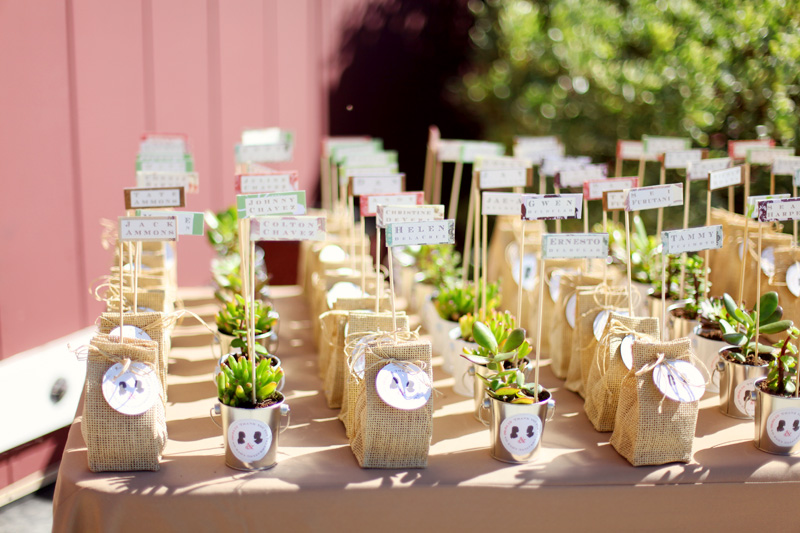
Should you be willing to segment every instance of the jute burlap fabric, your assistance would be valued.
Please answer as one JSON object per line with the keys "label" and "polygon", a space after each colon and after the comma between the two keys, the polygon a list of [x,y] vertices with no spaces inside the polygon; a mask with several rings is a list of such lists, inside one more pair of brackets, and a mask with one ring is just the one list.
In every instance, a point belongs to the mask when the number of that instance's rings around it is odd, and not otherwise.
{"label": "jute burlap fabric", "polygon": [[332,352],[340,345],[343,350],[348,312],[343,310],[334,310],[326,312],[319,316],[320,332],[318,367],[318,375],[324,380],[330,360]]}
{"label": "jute burlap fabric", "polygon": [[385,338],[369,344],[365,353],[365,378],[362,392],[355,405],[355,430],[351,445],[353,452],[362,468],[381,468],[398,469],[426,467],[432,433],[433,393],[424,406],[414,410],[402,410],[391,407],[380,398],[375,386],[376,374],[391,361],[407,361],[415,364],[426,372],[432,384],[431,363],[431,346],[428,340],[393,343]]}
{"label": "jute burlap fabric", "polygon": [[[375,310],[375,297],[364,297],[362,298],[339,298],[334,303],[334,309],[351,311],[360,310]],[[391,309],[391,304],[388,296],[384,296],[380,298],[379,305],[379,311],[387,311]]]}
{"label": "jute burlap fabric", "polygon": [[[542,336],[541,343],[542,355],[549,358],[554,344],[560,346],[560,335],[557,342],[553,343],[554,335],[544,333],[548,332],[552,332],[556,307],[558,302],[553,300],[551,296],[550,287],[551,279],[553,272],[567,272],[571,271],[575,272],[582,266],[583,260],[567,259],[554,259],[546,261],[545,268],[545,277],[542,320]],[[532,312],[527,315],[527,319],[524,325],[529,332],[536,332],[538,316],[538,292],[542,285],[541,283],[537,283],[537,289],[533,298],[531,308]]]}
{"label": "jute burlap fabric", "polygon": [[666,398],[653,383],[653,371],[648,367],[658,360],[660,353],[667,360],[679,360],[688,361],[692,359],[691,342],[687,337],[664,343],[634,342],[633,347],[633,367],[623,379],[611,442],[615,449],[634,466],[663,464],[673,462],[690,462],[698,412],[698,401],[681,403]]}
{"label": "jute burlap fabric", "polygon": [[553,318],[553,326],[551,340],[551,367],[555,375],[561,379],[566,379],[571,360],[578,346],[576,340],[576,330],[568,324],[566,314],[567,305],[571,297],[576,297],[575,312],[575,324],[577,328],[577,288],[580,286],[589,288],[602,283],[602,276],[595,276],[580,272],[566,273],[561,276],[559,295],[558,301]]}
{"label": "jute burlap fabric", "polygon": [[[175,310],[175,298],[170,291],[162,289],[141,289],[137,291],[136,302],[137,308],[141,311],[151,310],[156,312],[171,313]],[[119,302],[118,289],[112,286],[106,295],[106,311],[112,313],[119,312]],[[129,289],[125,289],[124,294],[124,309],[126,312],[132,309],[134,301],[133,290]]]}
{"label": "jute burlap fabric", "polygon": [[[337,271],[327,270],[320,274],[314,274],[312,277],[312,290],[313,294],[311,297],[312,325],[315,333],[314,338],[315,343],[319,343],[318,333],[319,329],[318,316],[327,311],[332,310],[328,303],[328,292],[336,283],[343,282],[347,282],[352,283],[358,287],[361,287],[361,277],[360,273],[352,274],[349,268],[345,270],[349,273],[341,273]],[[367,277],[366,289],[368,293],[373,294],[376,286],[374,278]]]}
{"label": "jute burlap fabric", "polygon": [[623,338],[631,334],[641,341],[656,342],[660,340],[659,319],[654,317],[633,318],[612,313],[600,342],[596,345],[596,355],[590,368],[585,388],[585,401],[584,408],[587,416],[597,431],[606,432],[613,430],[619,398],[620,386],[628,370],[621,358],[620,347]]}
{"label": "jute burlap fabric", "polygon": [[[140,273],[138,277],[137,282],[139,288],[159,288],[176,290],[176,286],[172,281],[168,272],[163,269],[151,269]],[[109,279],[109,283],[119,285],[119,268],[113,265],[110,270],[111,274]],[[124,271],[123,280],[125,286],[131,287],[133,283],[133,277],[131,271]]]}
{"label": "jute burlap fabric", "polygon": [[594,359],[597,345],[597,339],[594,334],[594,321],[601,312],[608,311],[628,310],[627,288],[604,285],[602,284],[588,288],[578,287],[576,304],[577,310],[575,334],[573,338],[573,352],[568,370],[565,386],[568,390],[578,393],[581,397],[585,397],[585,390],[589,369]]}
{"label": "jute burlap fabric", "polygon": [[91,472],[151,470],[159,471],[159,461],[167,440],[167,431],[163,398],[159,398],[149,410],[142,414],[133,416],[120,413],[110,407],[102,393],[102,379],[107,370],[116,363],[125,364],[126,360],[156,366],[158,347],[154,341],[128,340],[123,344],[109,339],[107,335],[98,335],[92,339],[88,348],[87,372],[81,429],[87,447],[88,465]]}

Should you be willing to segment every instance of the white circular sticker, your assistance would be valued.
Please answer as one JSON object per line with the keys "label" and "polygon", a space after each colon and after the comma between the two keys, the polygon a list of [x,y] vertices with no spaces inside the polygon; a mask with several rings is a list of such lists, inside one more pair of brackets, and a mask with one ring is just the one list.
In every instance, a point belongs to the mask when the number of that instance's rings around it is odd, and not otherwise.
{"label": "white circular sticker", "polygon": [[142,363],[132,362],[127,371],[123,372],[123,364],[117,363],[111,366],[105,373],[102,379],[101,389],[104,397],[111,408],[125,415],[139,415],[146,412],[154,405],[160,394],[161,386],[158,377],[154,371]]}
{"label": "white circular sticker", "polygon": [[273,436],[271,430],[267,424],[259,420],[253,419],[239,419],[230,423],[228,430],[228,445],[235,457],[241,461],[247,463],[258,461],[264,458],[271,444]]}
{"label": "white circular sticker", "polygon": [[319,257],[320,262],[341,262],[345,260],[347,256],[346,252],[340,247],[336,245],[328,245],[323,248],[320,252]]}
{"label": "white circular sticker", "polygon": [[333,308],[335,302],[340,298],[360,298],[363,294],[359,286],[350,282],[336,282],[327,293],[327,303],[329,308]]}
{"label": "white circular sticker", "polygon": [[565,311],[567,322],[572,329],[576,328],[575,327],[576,317],[576,296],[574,293],[568,300],[565,307]]}
{"label": "white circular sticker", "polygon": [[772,277],[775,273],[775,268],[774,249],[772,246],[762,250],[761,261],[760,260],[762,272],[769,277]]}
{"label": "white circular sticker", "polygon": [[540,418],[532,414],[515,414],[505,419],[500,425],[500,438],[502,443],[506,450],[516,455],[526,455],[532,452],[536,447],[539,442],[542,432],[542,422]]}
{"label": "white circular sticker", "polygon": [[[597,341],[601,340],[612,311],[608,310],[601,310],[596,316],[593,322],[593,329],[594,335]],[[628,311],[621,310],[614,311],[619,315],[628,316]]]}
{"label": "white circular sticker", "polygon": [[773,443],[779,446],[792,447],[800,441],[800,408],[785,408],[774,411],[767,419],[767,432],[769,437]]}
{"label": "white circular sticker", "polygon": [[424,406],[429,400],[431,393],[431,383],[427,373],[415,365],[410,363],[400,365],[393,363],[388,363],[377,373],[375,384],[376,390],[383,401],[393,407],[403,410],[413,410]]}
{"label": "white circular sticker", "polygon": [[[535,287],[537,260],[535,254],[527,254],[523,256],[522,264],[523,274],[522,288],[528,291],[532,291]],[[512,263],[512,277],[519,286],[519,275],[520,263],[518,259]]]}
{"label": "white circular sticker", "polygon": [[[153,339],[142,329],[138,327],[130,325],[123,325],[122,331],[122,335],[124,338],[144,340],[149,341]],[[109,339],[120,339],[120,328],[116,326],[109,334]]]}
{"label": "white circular sticker", "polygon": [[750,378],[739,383],[734,390],[734,404],[741,413],[751,417],[755,416],[755,401],[751,399],[751,391],[755,390],[755,385],[754,385],[756,378]]}
{"label": "white circular sticker", "polygon": [[630,370],[632,368],[633,362],[632,348],[636,338],[634,334],[629,334],[623,338],[620,344],[620,355],[624,365]]}
{"label": "white circular sticker", "polygon": [[705,379],[701,372],[690,362],[678,360],[667,360],[653,368],[653,379],[656,386],[664,395],[675,401],[683,403],[698,401],[705,392]]}
{"label": "white circular sticker", "polygon": [[787,268],[786,275],[786,279],[787,287],[791,293],[797,297],[800,296],[800,263],[796,262]]}

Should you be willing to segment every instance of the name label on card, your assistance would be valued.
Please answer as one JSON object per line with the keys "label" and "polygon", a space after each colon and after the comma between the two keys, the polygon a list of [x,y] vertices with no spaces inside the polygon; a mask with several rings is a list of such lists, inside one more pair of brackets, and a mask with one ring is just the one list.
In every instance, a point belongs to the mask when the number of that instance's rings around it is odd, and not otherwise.
{"label": "name label on card", "polygon": [[591,158],[587,156],[569,156],[571,157],[546,158],[542,161],[540,171],[545,177],[554,177],[558,172],[579,168],[583,166],[591,164]]}
{"label": "name label on card", "polygon": [[484,141],[463,141],[461,147],[461,162],[470,163],[474,162],[476,158],[483,156],[502,156],[505,152],[505,146],[500,143]]}
{"label": "name label on card", "polygon": [[455,244],[455,220],[451,219],[438,221],[429,221],[398,223],[394,223],[386,225],[386,247],[412,245],[441,244]]}
{"label": "name label on card", "polygon": [[337,164],[341,164],[344,159],[350,155],[370,153],[375,153],[382,150],[383,144],[381,139],[367,139],[362,141],[353,140],[345,143],[335,143],[331,145],[331,157]]}
{"label": "name label on card", "polygon": [[128,188],[124,189],[125,204],[126,209],[150,208],[181,207],[185,207],[185,200],[184,189],[181,187],[168,187],[166,188]]}
{"label": "name label on card", "polygon": [[752,196],[748,197],[748,205],[747,212],[750,212],[750,209],[752,209],[751,219],[757,219],[758,215],[758,203],[764,201],[790,198],[792,196],[789,194],[778,194],[776,195],[762,195]]}
{"label": "name label on card", "polygon": [[532,170],[525,168],[519,168],[515,169],[501,169],[481,170],[478,172],[479,176],[479,189],[489,189],[530,186],[532,182]]}
{"label": "name label on card", "polygon": [[701,149],[689,149],[691,150],[686,150],[666,152],[664,155],[664,165],[665,169],[686,169],[691,164],[696,163],[702,160],[705,151]]}
{"label": "name label on card", "polygon": [[776,159],[772,164],[772,173],[775,175],[786,175],[793,176],[800,168],[800,156],[787,156]]}
{"label": "name label on card", "polygon": [[274,217],[252,217],[250,224],[250,238],[254,241],[324,241],[326,237],[326,218],[322,216],[300,216],[296,217],[286,216],[278,216]]}
{"label": "name label on card", "polygon": [[338,174],[340,186],[348,186],[350,177],[369,176],[385,176],[398,174],[398,168],[396,164],[390,164],[392,165],[378,166],[356,167],[341,167]]}
{"label": "name label on card", "polygon": [[541,165],[546,159],[563,159],[565,154],[565,147],[561,144],[552,146],[540,148],[535,146],[530,146],[526,144],[516,144],[513,148],[514,157],[530,160],[533,165]]}
{"label": "name label on card", "polygon": [[235,144],[236,163],[255,162],[259,163],[272,162],[283,162],[292,160],[293,150],[293,142],[284,142],[268,144],[253,144],[249,145]]}
{"label": "name label on card", "polygon": [[629,190],[625,209],[628,211],[635,211],[683,205],[683,184],[680,183],[637,188]]}
{"label": "name label on card", "polygon": [[682,151],[690,149],[691,145],[691,139],[687,138],[642,135],[642,139],[644,152],[650,155],[654,154],[659,155],[667,152]]}
{"label": "name label on card", "polygon": [[555,220],[576,218],[580,218],[582,213],[583,194],[577,194],[542,195],[536,194],[527,194],[522,196],[521,209],[521,216],[523,220]]}
{"label": "name label on card", "polygon": [[618,191],[605,191],[603,194],[603,209],[606,211],[624,211],[627,204],[628,189],[624,190]]}
{"label": "name label on card", "polygon": [[657,161],[657,154],[647,154],[644,152],[643,141],[627,140],[618,140],[616,154],[618,159],[630,161],[639,161],[643,158],[647,161]]}
{"label": "name label on card", "polygon": [[450,139],[440,139],[437,148],[437,157],[440,162],[455,162],[460,160],[463,141]]}
{"label": "name label on card", "polygon": [[723,243],[723,232],[721,224],[713,226],[692,228],[680,230],[662,231],[662,254],[678,255],[687,252],[695,252],[710,249],[718,249],[722,247]]}
{"label": "name label on card", "polygon": [[183,187],[187,194],[199,192],[199,178],[197,172],[145,172],[141,171],[136,173],[136,182],[137,188],[154,188]]}
{"label": "name label on card", "polygon": [[341,162],[341,166],[352,167],[363,167],[386,166],[397,163],[397,151],[379,151],[371,153],[351,154],[344,157]]}
{"label": "name label on card", "polygon": [[352,196],[357,196],[381,194],[396,194],[404,191],[405,185],[405,175],[404,173],[387,176],[366,176],[350,177],[349,187],[349,191]]}
{"label": "name label on card", "polygon": [[[508,156],[480,156],[475,159],[473,170],[487,171],[488,170],[521,169],[530,169],[532,175],[532,167],[533,163],[527,159]],[[532,176],[528,179],[532,182]]]}
{"label": "name label on card", "polygon": [[690,163],[687,168],[687,179],[691,181],[707,180],[710,172],[722,170],[731,167],[733,160],[727,156],[722,158],[705,159]]}
{"label": "name label on card", "polygon": [[576,168],[559,170],[555,177],[555,187],[564,188],[575,188],[582,187],[586,181],[606,178],[608,171],[607,166],[603,164],[590,164]]}
{"label": "name label on card", "polygon": [[196,212],[145,210],[136,210],[136,216],[149,217],[159,216],[160,217],[166,217],[175,216],[177,219],[178,231],[178,235],[200,236],[204,235],[204,214]]}
{"label": "name label on card", "polygon": [[793,148],[777,147],[773,147],[769,148],[752,148],[747,150],[746,161],[751,164],[758,165],[771,165],[777,159],[795,155],[795,151]]}
{"label": "name label on card", "polygon": [[142,137],[139,150],[140,155],[147,156],[183,157],[187,152],[187,140],[185,135],[181,134],[147,134]]}
{"label": "name label on card", "polygon": [[290,192],[268,193],[249,195],[237,195],[237,214],[239,219],[251,217],[266,216],[295,215],[306,215],[306,196],[305,191],[288,191]]}
{"label": "name label on card", "polygon": [[722,188],[741,185],[743,180],[742,165],[721,170],[710,172],[708,176],[708,190],[716,190]]}
{"label": "name label on card", "polygon": [[505,215],[518,216],[520,212],[523,195],[518,193],[507,193],[483,192],[482,195],[481,207],[482,215]]}
{"label": "name label on card", "polygon": [[747,158],[747,150],[754,148],[769,148],[774,146],[774,139],[760,139],[758,140],[728,141],[728,151],[729,157],[739,160]]}
{"label": "name label on card", "polygon": [[178,241],[178,229],[177,216],[172,216],[136,217],[119,217],[119,239],[122,241]]}
{"label": "name label on card", "polygon": [[585,200],[602,200],[605,192],[610,191],[619,191],[638,187],[639,183],[638,177],[623,177],[616,178],[592,180],[586,181],[583,185],[583,194]]}
{"label": "name label on card", "polygon": [[298,174],[295,170],[291,172],[281,172],[261,174],[249,174],[237,175],[235,179],[235,189],[237,193],[243,194],[294,191],[298,190],[299,182]]}
{"label": "name label on card", "polygon": [[528,148],[537,149],[546,149],[561,146],[560,139],[556,136],[516,136],[514,139],[515,144]]}
{"label": "name label on card", "polygon": [[786,198],[788,199],[767,200],[758,203],[758,220],[761,222],[790,220],[796,220],[800,219],[800,198]]}
{"label": "name label on card", "polygon": [[362,195],[360,198],[360,212],[362,216],[377,216],[378,205],[395,206],[423,205],[424,201],[424,193],[421,191],[412,191],[392,194]]}
{"label": "name label on card", "polygon": [[194,170],[193,160],[191,154],[161,155],[140,154],[137,159],[136,170],[146,172],[190,172]]}
{"label": "name label on card", "polygon": [[378,228],[385,228],[387,224],[406,222],[415,222],[431,220],[444,220],[444,205],[414,205],[400,206],[378,205],[377,209],[376,222]]}
{"label": "name label on card", "polygon": [[608,256],[609,234],[589,233],[574,233],[572,234],[546,234],[542,236],[542,258],[547,259],[570,258],[605,258]]}

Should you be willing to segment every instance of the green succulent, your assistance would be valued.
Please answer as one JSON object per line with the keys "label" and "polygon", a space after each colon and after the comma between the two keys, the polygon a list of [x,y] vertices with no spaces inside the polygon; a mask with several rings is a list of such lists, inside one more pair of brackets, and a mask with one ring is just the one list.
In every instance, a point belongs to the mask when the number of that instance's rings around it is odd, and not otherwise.
{"label": "green succulent", "polygon": [[[279,366],[273,366],[271,356],[260,356],[257,364],[254,381],[251,363],[246,354],[241,354],[231,354],[220,367],[220,372],[216,378],[219,400],[224,404],[232,407],[249,408],[255,408],[271,400],[276,401],[283,397],[276,389],[284,375],[283,369]],[[253,403],[252,394],[254,385],[256,393],[256,404]],[[260,345],[256,344],[257,351]],[[245,346],[242,351],[246,352]]]}
{"label": "green succulent", "polygon": [[789,396],[796,393],[797,359],[798,349],[792,341],[796,341],[800,334],[800,330],[793,326],[788,329],[786,338],[782,341],[775,344],[774,346],[777,350],[769,364],[769,371],[763,385],[766,390],[774,395],[785,396]]}
{"label": "green succulent", "polygon": [[[492,310],[485,319],[484,322],[498,339],[500,338],[505,339],[510,331],[516,328],[516,319],[511,315],[509,311],[500,312],[496,310]],[[466,342],[475,342],[472,333],[474,324],[478,320],[472,313],[468,313],[459,319],[459,325],[461,332],[461,338]]]}
{"label": "green succulent", "polygon": [[234,253],[238,253],[239,246],[238,241],[238,216],[235,205],[217,213],[206,211],[204,216],[205,222],[208,227],[207,237],[209,242],[216,251],[218,255],[226,256]]}
{"label": "green succulent", "polygon": [[437,245],[424,245],[417,247],[409,247],[404,250],[414,258],[417,267],[422,276],[420,281],[423,283],[437,286],[441,286],[457,278],[459,266],[461,262],[461,256],[456,250],[454,245],[446,244],[439,244]]}
{"label": "green succulent", "polygon": [[[632,217],[631,240],[631,255],[630,260],[631,276],[634,281],[650,285],[661,280],[659,243],[655,236],[647,234],[644,223],[639,215]],[[628,264],[627,257],[626,231],[624,225],[608,222],[609,248],[614,262],[618,264]],[[595,225],[595,231],[603,232],[601,224]]]}
{"label": "green succulent", "polygon": [[738,306],[729,294],[723,294],[723,301],[728,317],[719,320],[724,340],[732,345],[739,347],[739,352],[729,351],[730,356],[738,363],[746,363],[748,355],[752,355],[757,360],[759,356],[771,354],[774,350],[772,346],[760,344],[756,338],[756,324],[759,324],[759,335],[771,335],[781,333],[793,327],[793,322],[789,320],[782,320],[783,310],[778,303],[778,294],[772,291],[762,295],[760,299],[761,319],[755,310],[748,312],[746,308]]}
{"label": "green succulent", "polygon": [[[216,322],[218,330],[222,333],[234,336],[240,339],[246,337],[247,318],[244,298],[236,293],[231,301],[230,299],[216,315]],[[254,328],[256,336],[266,333],[272,330],[277,320],[274,316],[269,316],[272,309],[270,305],[262,303],[260,300],[255,300],[254,305],[255,321]],[[235,347],[242,347],[235,344],[231,345]]]}
{"label": "green succulent", "polygon": [[[446,285],[441,287],[437,295],[434,300],[434,305],[440,317],[446,320],[457,322],[463,316],[475,310],[475,303],[476,293],[479,306],[481,302],[481,292],[475,290],[475,283],[467,283],[467,286]],[[495,282],[487,284],[486,289],[486,312],[496,309],[500,303],[499,284]]]}
{"label": "green succulent", "polygon": [[[240,272],[241,259],[237,251],[230,254],[213,259],[211,268],[213,279],[217,287],[215,293],[215,298],[221,302],[225,303],[233,298],[233,295],[243,295],[243,290]],[[257,297],[262,294],[263,290],[267,285],[268,280],[263,269],[257,268],[255,275],[255,293]]]}

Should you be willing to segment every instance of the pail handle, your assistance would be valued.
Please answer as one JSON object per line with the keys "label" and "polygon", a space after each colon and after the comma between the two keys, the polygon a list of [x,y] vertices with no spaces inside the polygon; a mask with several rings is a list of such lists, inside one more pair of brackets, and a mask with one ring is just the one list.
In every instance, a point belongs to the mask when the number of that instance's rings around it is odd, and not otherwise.
{"label": "pail handle", "polygon": [[467,380],[468,376],[470,377],[474,376],[474,368],[470,365],[464,372],[461,377],[461,382],[464,387],[468,389],[469,387],[467,383]]}
{"label": "pail handle", "polygon": [[485,420],[483,415],[484,411],[488,411],[490,407],[490,398],[485,398],[482,403],[480,408],[478,411],[479,419],[485,426],[489,426],[489,421]]}
{"label": "pail handle", "polygon": [[555,401],[551,399],[550,398],[547,402],[547,407],[545,420],[547,421],[551,421],[554,417],[555,411]]}
{"label": "pail handle", "polygon": [[209,416],[210,416],[212,422],[216,425],[221,429],[223,429],[221,425],[216,421],[214,417],[215,415],[220,416],[220,408],[219,404],[215,404],[214,406],[210,408]]}
{"label": "pail handle", "polygon": [[280,407],[280,413],[281,417],[286,417],[287,419],[286,424],[281,426],[278,433],[282,433],[289,427],[291,419],[291,410],[288,404],[283,403]]}

